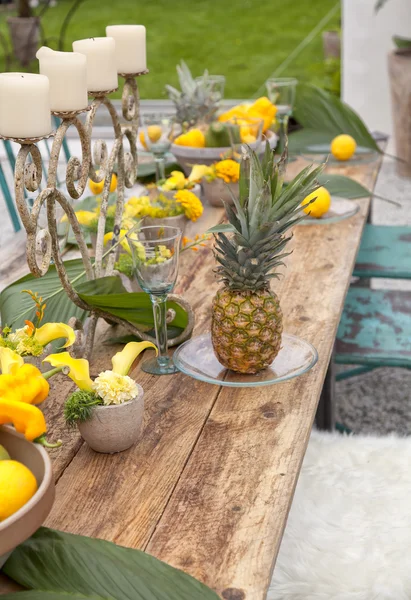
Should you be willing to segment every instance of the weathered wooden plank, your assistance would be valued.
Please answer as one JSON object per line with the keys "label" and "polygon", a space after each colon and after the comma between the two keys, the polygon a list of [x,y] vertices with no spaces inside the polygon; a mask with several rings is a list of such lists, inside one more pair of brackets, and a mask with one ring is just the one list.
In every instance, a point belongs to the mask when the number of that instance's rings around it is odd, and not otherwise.
{"label": "weathered wooden plank", "polygon": [[[147,547],[147,551],[202,580],[227,600],[261,600],[265,597],[301,466],[326,371],[370,200],[360,200],[362,210],[356,217],[333,225],[302,226],[295,229],[294,254],[289,259],[284,280],[274,286],[282,301],[286,330],[314,343],[319,352],[319,363],[310,373],[285,384],[255,390],[223,388],[161,520]],[[357,170],[355,177],[371,189],[375,183],[376,164]]]}
{"label": "weathered wooden plank", "polygon": [[[346,222],[333,225],[298,227],[292,244],[295,250],[289,261],[285,279],[277,287],[285,316],[286,330],[313,342],[320,352],[320,362],[309,374],[285,384],[254,390],[223,389],[198,382],[182,375],[157,378],[135,371],[146,392],[145,430],[141,442],[127,452],[112,456],[95,455],[84,443],[78,452],[74,442],[68,456],[61,460],[56,503],[46,525],[65,530],[109,539],[128,546],[146,548],[149,552],[203,580],[228,600],[263,599],[281,538],[309,434],[369,203],[365,198],[360,214]],[[211,299],[217,287],[212,271],[214,264],[209,250],[201,250],[188,265],[189,256],[183,259],[178,288],[192,302],[197,318],[196,333],[209,327]],[[47,401],[46,412],[52,430],[60,431],[61,404]],[[372,188],[377,168],[368,164],[355,172],[362,183]],[[221,217],[222,210],[210,210],[198,225],[199,232]],[[92,371],[103,368],[112,352],[100,347]],[[300,162],[291,166],[294,171],[302,167]]]}
{"label": "weathered wooden plank", "polygon": [[[146,544],[161,515],[212,407],[219,390],[180,375],[157,378],[141,372],[138,366],[133,374],[145,390],[145,425],[143,438],[136,446],[118,455],[109,456],[96,454],[84,444],[76,455],[76,448],[70,448],[72,460],[58,483],[56,503],[46,525],[69,531],[108,539],[139,548]],[[192,303],[196,316],[196,330],[202,331],[208,321],[208,306],[210,290],[218,288],[209,265],[211,260],[211,248],[202,248],[197,252],[187,251],[182,257],[181,275],[176,291],[185,295]],[[118,349],[114,347],[102,347],[98,342],[92,364],[93,372],[98,373],[101,369],[109,366],[109,357]],[[196,225],[197,231],[203,231],[222,217],[222,210],[210,209]],[[62,417],[54,414],[50,416],[51,423],[60,422]],[[44,410],[49,417],[50,411],[48,405]],[[189,227],[186,234],[191,235]]]}

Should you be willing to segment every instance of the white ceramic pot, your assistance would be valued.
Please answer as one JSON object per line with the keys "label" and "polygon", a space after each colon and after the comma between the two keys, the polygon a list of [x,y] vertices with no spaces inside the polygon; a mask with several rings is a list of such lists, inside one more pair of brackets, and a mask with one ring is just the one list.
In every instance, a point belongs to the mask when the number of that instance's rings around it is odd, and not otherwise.
{"label": "white ceramic pot", "polygon": [[210,182],[203,180],[203,190],[204,200],[214,207],[223,207],[223,199],[228,204],[232,205],[233,203],[232,197],[229,190],[237,197],[239,196],[239,182],[227,184],[221,178],[216,178],[214,181]]}
{"label": "white ceramic pot", "polygon": [[78,428],[82,437],[93,450],[97,452],[110,454],[120,452],[129,448],[139,440],[141,436],[143,428],[144,398],[144,392],[142,387],[137,384],[139,390],[139,394],[137,398],[128,402],[116,405],[102,406],[97,406],[93,408],[92,417],[84,422],[78,424]]}
{"label": "white ceramic pot", "polygon": [[[175,194],[178,190],[165,191],[160,188],[158,188],[159,193],[163,194],[166,198],[171,199],[173,199]],[[195,186],[187,191],[189,191],[193,193],[201,200],[201,187],[198,183],[194,185]]]}

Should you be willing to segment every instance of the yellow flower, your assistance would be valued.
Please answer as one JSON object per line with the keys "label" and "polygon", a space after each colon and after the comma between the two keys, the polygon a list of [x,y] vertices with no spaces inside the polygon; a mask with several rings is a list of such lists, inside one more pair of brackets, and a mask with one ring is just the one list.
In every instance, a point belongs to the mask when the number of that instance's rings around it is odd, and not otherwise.
{"label": "yellow flower", "polygon": [[158,352],[156,347],[153,343],[145,341],[147,342],[129,342],[123,349],[123,350],[115,354],[112,358],[112,363],[113,371],[121,375],[128,375],[133,363],[139,354],[146,348],[154,348],[157,356]]}
{"label": "yellow flower", "polygon": [[66,342],[63,347],[71,346],[75,341],[75,333],[73,329],[64,323],[48,323],[37,329],[29,321],[25,326],[8,335],[7,339],[15,345],[16,353],[22,356],[26,355],[37,356],[41,355],[45,346],[52,341],[61,338],[66,338]]}
{"label": "yellow flower", "polygon": [[196,147],[205,147],[205,135],[201,130],[197,129],[193,129],[188,132],[179,136],[174,140],[174,144],[185,146]]}
{"label": "yellow flower", "polygon": [[242,118],[247,116],[248,106],[247,104],[240,104],[233,107],[219,116],[219,121],[222,122],[228,121],[234,118]]}
{"label": "yellow flower", "polygon": [[[97,217],[97,211],[80,210],[75,213],[78,221],[80,225],[88,227]],[[62,217],[61,222],[67,222],[68,220],[67,216],[66,214]]]}
{"label": "yellow flower", "polygon": [[[129,254],[131,254],[131,252],[127,238],[125,237],[129,230],[127,229],[121,229],[120,232],[119,236],[120,244],[125,251]],[[113,232],[109,232],[104,236],[103,241],[104,245],[107,245],[113,238]]]}
{"label": "yellow flower", "polygon": [[144,208],[150,206],[150,200],[149,196],[142,196],[140,197],[134,197],[130,198],[124,206],[124,214],[123,212],[125,218],[137,218],[143,216]]}
{"label": "yellow flower", "polygon": [[120,404],[131,400],[137,397],[139,393],[138,387],[135,381],[129,377],[115,373],[112,371],[108,370],[101,373],[95,380],[93,384],[93,390],[103,401],[104,405]]}
{"label": "yellow flower", "polygon": [[43,347],[52,341],[61,338],[66,338],[66,342],[63,346],[64,349],[74,344],[76,338],[74,330],[69,326],[63,323],[47,323],[39,328],[35,330],[34,335],[35,340],[40,343]]}
{"label": "yellow flower", "polygon": [[203,206],[200,200],[194,193],[187,190],[182,190],[177,192],[174,196],[176,202],[181,204],[184,210],[184,213],[189,220],[195,221],[202,215],[203,211]]}
{"label": "yellow flower", "polygon": [[[157,351],[156,346],[150,342],[131,342],[124,347],[122,351],[117,353],[112,359],[113,371],[107,371],[100,375],[102,379],[93,383],[90,377],[89,370],[89,362],[85,359],[75,359],[67,352],[49,355],[42,362],[48,362],[54,367],[68,367],[69,371],[68,376],[75,382],[79,389],[86,391],[95,391],[100,395],[99,390],[103,391],[106,390],[107,396],[107,402],[104,396],[101,396],[105,404],[118,403],[126,401],[123,394],[126,389],[131,389],[128,384],[123,387],[119,384],[119,377],[124,378],[128,373],[134,361],[141,352],[148,347],[152,347]],[[116,402],[112,399],[111,392],[117,388],[120,400]],[[112,386],[109,384],[112,379]]]}
{"label": "yellow flower", "polygon": [[42,362],[48,362],[54,367],[68,367],[69,371],[68,376],[75,382],[79,389],[87,391],[92,391],[92,385],[93,383],[89,375],[89,362],[85,359],[75,359],[67,352],[48,355]]}
{"label": "yellow flower", "polygon": [[24,365],[24,359],[20,355],[9,348],[5,347],[0,347],[0,369],[2,374],[11,374],[15,370],[19,368]]}
{"label": "yellow flower", "polygon": [[263,119],[264,122],[263,127],[263,133],[270,127],[274,120],[277,112],[277,108],[266,96],[259,98],[252,104],[246,103],[237,105],[219,116],[219,121],[224,122],[233,119],[240,119],[250,117]]}
{"label": "yellow flower", "polygon": [[263,133],[270,127],[274,120],[277,112],[277,107],[266,97],[261,97],[255,101],[253,105],[251,105],[248,111],[248,116],[253,117],[261,118],[264,122],[263,127]]}
{"label": "yellow flower", "polygon": [[185,188],[187,183],[184,173],[177,171],[172,171],[170,177],[166,179],[166,181],[162,184],[161,189],[165,191],[180,190]]}
{"label": "yellow flower", "polygon": [[227,183],[233,183],[239,181],[240,171],[240,164],[232,159],[227,159],[214,164],[215,172],[217,177],[223,179]]}
{"label": "yellow flower", "polygon": [[205,165],[194,165],[188,178],[188,181],[193,182],[198,182],[203,178],[208,175],[211,175],[213,170],[212,167]]}

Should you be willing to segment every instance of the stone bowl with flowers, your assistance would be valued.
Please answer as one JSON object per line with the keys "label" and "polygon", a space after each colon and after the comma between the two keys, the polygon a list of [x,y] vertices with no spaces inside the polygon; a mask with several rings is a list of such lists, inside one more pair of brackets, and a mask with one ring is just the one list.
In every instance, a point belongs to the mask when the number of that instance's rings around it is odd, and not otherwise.
{"label": "stone bowl with flowers", "polygon": [[162,193],[153,197],[147,196],[143,196],[129,199],[125,205],[124,210],[125,215],[134,219],[141,219],[144,226],[156,226],[161,225],[178,227],[184,235],[186,226],[189,221],[197,221],[203,213],[203,206],[198,196],[189,189],[174,190],[171,199]]}
{"label": "stone bowl with flowers", "polygon": [[188,190],[194,194],[201,200],[201,185],[189,177],[186,177],[184,173],[180,171],[172,171],[169,177],[158,182],[157,187],[158,193],[163,195],[167,198],[173,200],[175,193],[181,190]]}
{"label": "stone bowl with flowers", "polygon": [[68,426],[77,426],[81,435],[90,447],[97,452],[110,454],[123,451],[129,448],[139,440],[142,434],[144,406],[144,392],[142,387],[133,379],[129,375],[132,365],[140,353],[147,348],[152,348],[157,352],[156,346],[150,342],[130,342],[112,358],[112,369],[104,371],[97,376],[93,381],[90,376],[88,360],[84,359],[74,359],[66,352],[50,355],[44,360],[56,368],[62,367],[68,371],[68,375],[77,385],[78,389],[67,398],[64,408],[64,416]]}
{"label": "stone bowl with flowers", "polygon": [[192,172],[194,176],[201,179],[203,191],[203,198],[211,205],[217,207],[223,206],[223,202],[229,204],[233,204],[233,196],[238,197],[239,189],[240,163],[230,158],[228,158],[217,162],[209,166],[205,165],[195,165]]}
{"label": "stone bowl with flowers", "polygon": [[175,138],[171,147],[171,151],[187,176],[194,164],[200,164],[211,165],[230,153],[233,148],[233,144],[246,143],[258,154],[263,154],[267,139],[273,149],[276,145],[277,137],[274,132],[269,129],[275,125],[276,106],[272,104],[268,98],[262,97],[252,103],[246,103],[240,104],[221,114],[209,123],[198,123],[185,131]]}

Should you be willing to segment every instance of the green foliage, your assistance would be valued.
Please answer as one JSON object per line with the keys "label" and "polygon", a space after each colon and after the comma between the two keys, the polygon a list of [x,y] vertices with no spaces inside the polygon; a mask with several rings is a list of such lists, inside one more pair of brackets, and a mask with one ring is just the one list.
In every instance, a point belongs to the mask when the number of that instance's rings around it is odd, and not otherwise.
{"label": "green foliage", "polygon": [[[166,98],[164,90],[166,84],[179,85],[174,65],[185,58],[194,76],[201,75],[206,65],[211,74],[222,74],[227,76],[225,97],[229,98],[244,99],[252,97],[258,88],[290,54],[328,12],[333,3],[328,0],[297,0],[293,1],[275,0],[258,5],[255,0],[239,0],[229,3],[213,0],[156,0],[156,2],[138,2],[138,21],[147,27],[147,52],[150,74],[138,80],[142,99]],[[131,0],[119,0],[112,2],[97,0],[83,0],[70,22],[65,35],[65,45],[61,50],[72,51],[72,41],[88,37],[105,36],[105,25],[120,23],[133,23],[137,18],[133,12]],[[305,81],[311,80],[309,65],[323,61],[322,36],[318,35],[303,52],[293,61],[282,75],[293,76]],[[49,9],[42,20],[42,27],[51,47],[58,49],[61,28],[69,9],[75,4],[75,0],[62,0]],[[6,16],[11,13],[5,6],[0,14],[0,31],[8,38]],[[338,27],[339,15],[335,15],[326,28]],[[4,70],[3,50],[0,46],[0,71]],[[21,71],[21,66],[16,62],[9,67],[13,71]],[[30,67],[33,72],[38,71],[38,62],[34,61]],[[121,98],[121,88],[113,97]]]}
{"label": "green foliage", "polygon": [[[297,90],[294,115],[299,124],[307,131],[321,135],[330,143],[335,136],[343,133],[350,135],[356,140],[357,145],[380,151],[379,147],[361,118],[345,103],[331,94],[311,84],[298,84]],[[290,137],[290,146],[297,139],[301,132],[297,132]]]}
{"label": "green foliage", "polygon": [[[10,285],[0,293],[0,315],[2,323],[7,323],[14,328],[22,327],[26,319],[33,320],[35,308],[30,297],[19,292],[28,287],[33,291],[39,293],[47,304],[43,323],[52,322],[67,322],[73,315],[83,322],[89,313],[77,307],[68,297],[62,287],[54,265],[52,265],[44,277],[38,279],[29,274]],[[65,265],[70,281],[78,293],[89,305],[100,309],[129,321],[143,331],[151,331],[154,326],[154,322],[151,302],[149,296],[143,292],[137,293],[127,293],[119,277],[105,277],[90,281],[86,281],[83,264],[80,258],[72,261],[65,261]],[[168,308],[173,308],[177,314],[171,326],[181,328],[185,328],[188,322],[187,312],[175,302],[168,302]]]}
{"label": "green foliage", "polygon": [[133,261],[132,257],[127,254],[120,254],[118,261],[115,264],[115,269],[127,276],[129,279],[133,279],[134,270]]}
{"label": "green foliage", "polygon": [[19,597],[26,600],[218,600],[217,594],[209,588],[192,577],[141,551],[118,546],[110,542],[61,532],[42,527],[33,536],[18,546],[2,569],[6,575],[29,590],[18,594],[6,594],[3,600],[15,600]]}
{"label": "green foliage", "polygon": [[93,406],[104,404],[102,400],[98,395],[93,392],[81,390],[77,390],[68,397],[64,406],[64,416],[66,423],[73,428],[78,422],[83,422],[89,419],[92,415]]}

